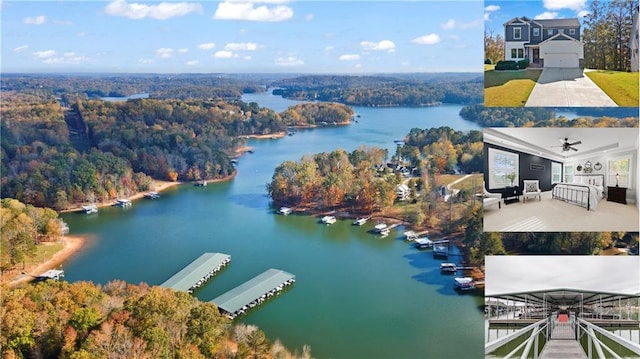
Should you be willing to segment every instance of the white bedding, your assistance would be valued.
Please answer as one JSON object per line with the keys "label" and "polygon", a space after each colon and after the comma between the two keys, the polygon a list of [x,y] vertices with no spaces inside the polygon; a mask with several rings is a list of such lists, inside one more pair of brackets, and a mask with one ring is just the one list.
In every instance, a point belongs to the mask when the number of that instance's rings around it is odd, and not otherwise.
{"label": "white bedding", "polygon": [[558,197],[567,201],[579,204],[587,209],[587,192],[589,192],[588,196],[589,200],[589,209],[595,211],[599,202],[603,197],[603,186],[596,186],[588,184],[573,182],[575,183],[559,183],[554,187],[553,192],[554,197]]}

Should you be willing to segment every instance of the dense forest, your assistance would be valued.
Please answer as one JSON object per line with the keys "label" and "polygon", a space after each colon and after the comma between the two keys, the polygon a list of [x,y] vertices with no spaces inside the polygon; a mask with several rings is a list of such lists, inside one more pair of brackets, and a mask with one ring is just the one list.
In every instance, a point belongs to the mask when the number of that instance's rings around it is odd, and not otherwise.
{"label": "dense forest", "polygon": [[291,79],[285,79],[272,83],[272,86],[280,87],[272,93],[288,98],[302,100],[337,102],[352,106],[367,106],[380,107],[403,106],[410,107],[431,106],[443,103],[454,103],[473,104],[482,102],[482,89],[483,81],[481,75],[474,79],[461,81],[442,80],[422,81],[414,79],[403,79],[395,77],[361,76],[319,76],[304,76]]}
{"label": "dense forest", "polygon": [[43,208],[27,205],[15,199],[5,198],[0,201],[0,275],[5,271],[12,269],[21,264],[24,269],[25,259],[35,257],[37,245],[43,242],[56,240],[63,234],[64,224],[58,217],[57,212],[49,208]]}
{"label": "dense forest", "polygon": [[1,169],[2,198],[15,198],[29,204],[64,209],[79,203],[103,202],[150,189],[153,183],[152,178],[174,181],[188,181],[229,177],[235,171],[230,158],[236,155],[235,150],[244,143],[244,135],[267,135],[285,131],[290,126],[349,121],[353,111],[342,104],[298,104],[287,110],[281,115],[253,103],[247,104],[237,100],[230,102],[225,101],[140,99],[123,102],[110,102],[99,100],[79,100],[69,108],[62,108],[59,102],[36,94],[12,93],[2,100],[0,129],[2,138],[0,155]]}
{"label": "dense forest", "polygon": [[231,323],[219,313],[215,304],[202,302],[188,294],[158,287],[150,287],[144,284],[133,285],[120,281],[114,281],[100,287],[89,282],[78,282],[71,284],[66,282],[48,281],[13,289],[2,288],[0,320],[2,324],[0,335],[1,356],[5,358],[116,358],[120,359],[139,358],[280,358],[311,358],[310,348],[305,346],[301,355],[293,355],[277,340],[273,343],[266,338],[264,333],[255,326]]}
{"label": "dense forest", "polygon": [[225,99],[229,100],[240,99],[243,93],[263,92],[265,88],[252,81],[234,79],[222,74],[216,75],[179,74],[175,75],[129,75],[125,76],[115,75],[56,75],[3,74],[0,89],[3,93],[10,92],[32,93],[53,98],[59,98],[69,104],[73,103],[78,99],[88,99],[104,97],[124,97],[147,92],[151,98],[166,99]]}
{"label": "dense forest", "polygon": [[621,0],[603,1],[595,0],[589,2],[587,10],[588,12],[584,19],[582,39],[584,46],[585,67],[594,69],[605,70],[630,71],[631,66],[629,41],[637,29],[633,29],[633,16],[638,10],[638,0]]}
{"label": "dense forest", "polygon": [[463,107],[460,112],[460,116],[466,120],[475,122],[484,127],[638,127],[638,123],[637,110],[623,108],[619,109],[577,109],[578,114],[585,117],[571,119],[561,116],[557,116],[554,108],[518,108],[486,107],[477,105]]}

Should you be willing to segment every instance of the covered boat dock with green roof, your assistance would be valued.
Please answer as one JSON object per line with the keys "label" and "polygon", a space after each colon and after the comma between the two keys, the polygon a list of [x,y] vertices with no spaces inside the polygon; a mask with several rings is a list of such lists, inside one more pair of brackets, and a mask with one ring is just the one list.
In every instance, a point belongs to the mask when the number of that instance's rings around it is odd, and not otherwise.
{"label": "covered boat dock with green roof", "polygon": [[177,291],[186,291],[190,293],[195,289],[199,287],[216,274],[225,266],[230,263],[230,255],[219,253],[205,253],[161,284],[160,286],[173,289]]}
{"label": "covered boat dock with green roof", "polygon": [[262,303],[267,299],[278,294],[286,287],[294,283],[296,279],[294,275],[285,271],[276,269],[270,269],[255,277],[233,289],[217,297],[211,301],[217,305],[219,309],[233,319],[238,315],[244,314],[245,311]]}

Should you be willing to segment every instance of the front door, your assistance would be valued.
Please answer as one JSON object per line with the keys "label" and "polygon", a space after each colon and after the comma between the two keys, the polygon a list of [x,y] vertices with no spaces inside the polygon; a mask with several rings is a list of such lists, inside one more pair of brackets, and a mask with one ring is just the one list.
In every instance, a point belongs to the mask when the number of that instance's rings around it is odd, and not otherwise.
{"label": "front door", "polygon": [[532,62],[535,63],[539,63],[539,48],[533,48],[532,51]]}

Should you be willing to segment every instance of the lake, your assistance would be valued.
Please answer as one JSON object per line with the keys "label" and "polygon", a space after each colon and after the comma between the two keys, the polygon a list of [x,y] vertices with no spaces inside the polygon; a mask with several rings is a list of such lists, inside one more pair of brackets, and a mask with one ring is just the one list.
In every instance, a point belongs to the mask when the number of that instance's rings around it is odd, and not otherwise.
{"label": "lake", "polygon": [[[200,187],[185,185],[162,192],[160,200],[136,200],[131,208],[104,208],[96,215],[89,216],[73,213],[62,215],[74,234],[86,235],[88,239],[86,247],[64,265],[67,281],[89,280],[101,284],[118,278],[133,283],[160,284],[204,252],[219,252],[231,255],[231,265],[193,294],[203,301],[208,301],[270,268],[282,269],[296,275],[297,281],[291,289],[240,318],[240,322],[258,325],[272,340],[279,338],[289,349],[301,351],[302,345],[310,344],[314,358],[482,358],[484,341],[483,298],[469,295],[460,295],[454,290],[452,277],[441,275],[439,269],[440,260],[434,259],[430,251],[420,251],[399,238],[404,229],[398,226],[387,238],[380,238],[368,232],[375,223],[358,227],[345,220],[329,226],[320,224],[317,217],[298,215],[281,216],[275,214],[265,190],[276,166],[285,160],[299,160],[303,155],[342,148],[350,152],[361,145],[389,148],[391,157],[396,147],[393,141],[402,138],[414,127],[424,128],[446,126],[460,130],[479,129],[477,125],[459,118],[460,105],[444,105],[439,107],[417,108],[355,108],[359,122],[351,125],[297,131],[296,135],[272,140],[248,140],[256,151],[239,159],[237,176],[233,181]],[[280,111],[295,102],[266,94],[245,95],[243,99]],[[458,261],[461,257],[453,256],[450,261]]]}

